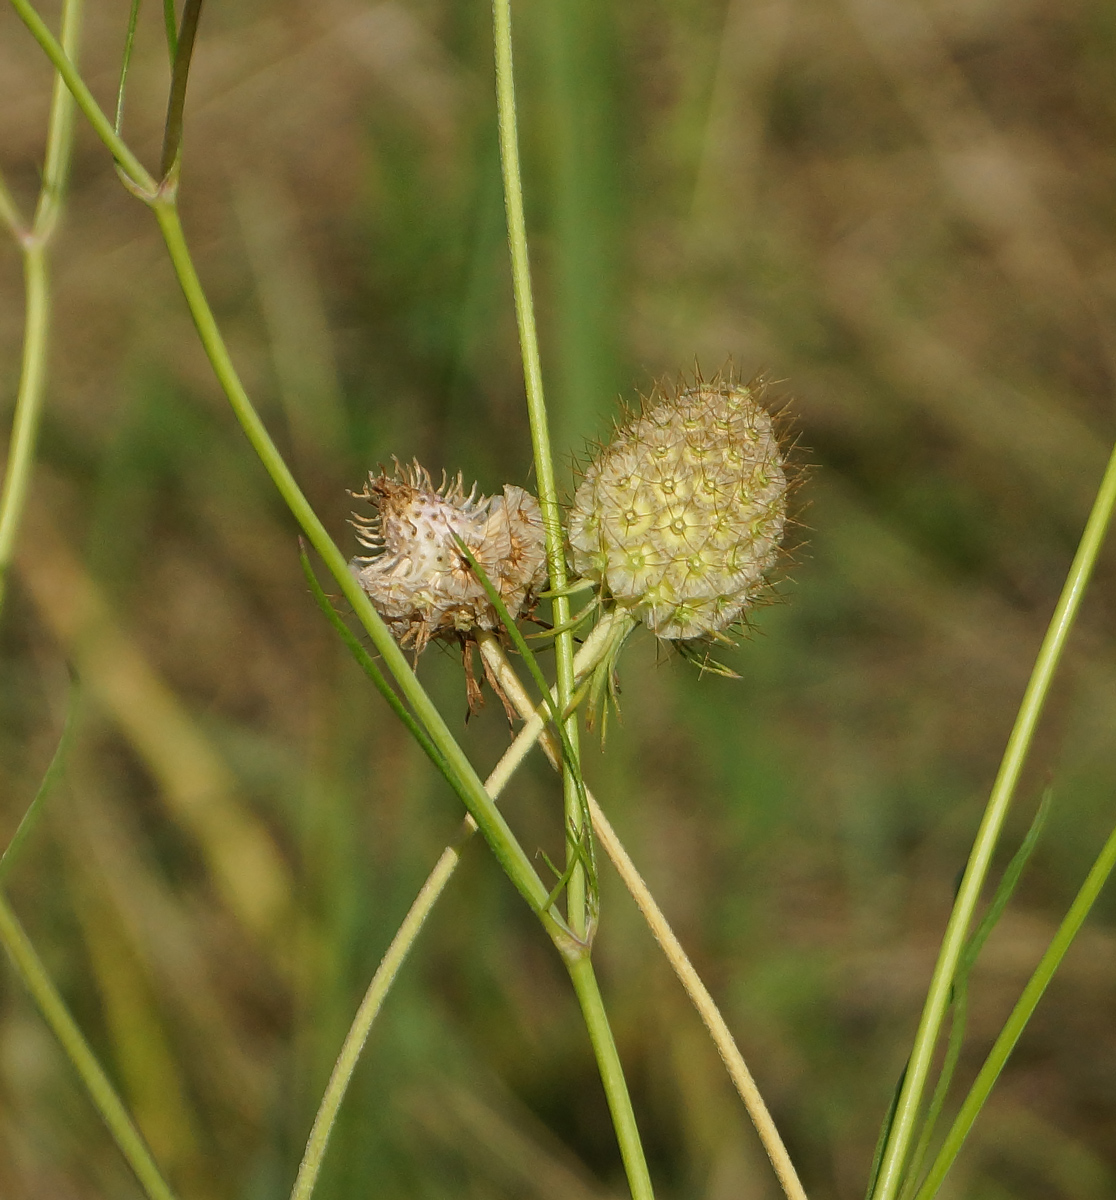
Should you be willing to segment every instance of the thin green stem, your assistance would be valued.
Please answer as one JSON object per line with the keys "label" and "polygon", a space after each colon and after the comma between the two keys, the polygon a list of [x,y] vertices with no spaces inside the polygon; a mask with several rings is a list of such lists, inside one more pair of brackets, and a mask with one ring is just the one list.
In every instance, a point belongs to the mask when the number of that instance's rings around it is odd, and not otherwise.
{"label": "thin green stem", "polygon": [[[32,226],[18,241],[24,253],[25,315],[21,369],[3,487],[0,491],[0,609],[3,603],[33,469],[44,396],[48,355],[50,314],[49,245],[60,214],[73,141],[73,100],[64,80],[56,74],[52,97],[41,187]],[[60,50],[70,61],[77,54],[82,12],[82,0],[68,0],[63,7]]]}
{"label": "thin green stem", "polygon": [[312,593],[321,610],[349,649],[355,660],[417,742],[433,764],[451,786],[457,787],[451,770],[423,727],[419,724],[393,689],[359,640],[336,611],[322,589],[303,546],[300,555],[301,564]]}
{"label": "thin green stem", "polygon": [[1114,448],[1062,592],[1033,668],[949,919],[925,1003],[891,1131],[887,1141],[873,1200],[894,1200],[903,1179],[903,1171],[936,1046],[969,927],[1040,716],[1057,667],[1077,615],[1116,505],[1116,452]]}
{"label": "thin green stem", "polygon": [[[539,499],[546,538],[548,570],[551,590],[561,593],[566,586],[565,540],[552,456],[533,301],[519,154],[513,62],[510,0],[493,0],[494,41],[499,142],[513,285]],[[568,707],[574,686],[572,631],[568,629],[569,599],[559,593],[553,600],[554,626],[562,631],[555,639],[558,702],[562,712]],[[584,939],[589,929],[585,872],[575,863],[567,889],[567,917],[575,933]],[[565,818],[575,835],[583,826],[582,807],[573,773],[563,772]],[[576,757],[578,745],[577,719],[568,718],[565,732]],[[576,836],[567,843],[568,863],[578,854]]]}
{"label": "thin green stem", "polygon": [[1064,919],[997,1038],[939,1151],[916,1200],[931,1200],[960,1150],[975,1120],[1049,983],[1116,865],[1116,830],[1113,830]]}
{"label": "thin green stem", "polygon": [[600,1073],[633,1200],[653,1200],[653,1189],[620,1060],[588,953],[584,952],[579,956],[567,959],[567,968],[580,1004]]}
{"label": "thin green stem", "polygon": [[131,182],[150,198],[156,193],[156,182],[115,130],[112,123],[97,103],[78,71],[72,57],[50,31],[28,0],[10,0],[11,4],[48,57],[72,94],[77,105]]}
{"label": "thin green stem", "polygon": [[1,172],[0,173],[0,219],[6,226],[14,239],[21,244],[27,235],[22,215],[16,202]]}
{"label": "thin green stem", "polygon": [[[412,904],[374,976],[345,1039],[317,1112],[290,1200],[309,1200],[317,1181],[335,1120],[372,1026],[395,979],[429,915],[462,858],[464,847],[477,829],[471,817],[467,818],[456,842],[446,847]],[[484,783],[487,792],[494,802],[543,731],[545,704],[533,710],[520,688],[523,700],[515,700],[527,722]],[[591,671],[608,643],[610,622],[602,622],[601,633],[590,634],[574,662],[578,675]],[[346,638],[346,642],[364,668],[364,649]],[[482,655],[494,635],[481,638]]]}
{"label": "thin green stem", "polygon": [[79,1075],[93,1103],[150,1200],[175,1200],[174,1194],[163,1178],[149,1150],[104,1071],[97,1060],[53,983],[16,916],[4,898],[0,895],[0,938],[24,984]]}
{"label": "thin green stem", "polygon": [[330,572],[378,651],[418,720],[422,723],[458,781],[460,795],[509,877],[558,944],[568,937],[564,922],[546,908],[547,891],[507,823],[485,791],[484,786],[409,665],[406,658],[298,486],[247,395],[221,335],[190,256],[176,207],[170,202],[159,201],[152,205],[181,287],[210,363],[249,441],[305,535]]}
{"label": "thin green stem", "polygon": [[166,40],[169,57],[172,67],[177,56],[178,40],[174,0],[163,0],[163,9]]}
{"label": "thin green stem", "polygon": [[906,1173],[906,1180],[899,1200],[910,1200],[916,1193],[926,1157],[932,1143],[937,1121],[943,1108],[963,1046],[967,1018],[969,977],[982,948],[1004,912],[1038,843],[1052,806],[1053,791],[1047,788],[1026,835],[1006,868],[990,903],[962,952],[952,990],[949,1034],[945,1054],[926,1117]]}
{"label": "thin green stem", "polygon": [[176,167],[181,150],[186,92],[203,0],[186,0],[183,12],[181,28],[176,44],[161,158],[160,173],[165,181]]}
{"label": "thin green stem", "polygon": [[397,975],[425,922],[460,860],[461,850],[455,845],[445,849],[392,940],[367,990],[345,1039],[316,1114],[291,1195],[291,1200],[309,1200],[317,1182],[334,1123],[372,1026]]}
{"label": "thin green stem", "polygon": [[28,249],[24,257],[25,315],[21,370],[4,483],[0,496],[0,607],[2,607],[33,470],[46,376],[50,305],[48,267],[43,246]]}
{"label": "thin green stem", "polygon": [[129,72],[140,8],[142,0],[132,0],[129,15],[118,86],[114,125],[115,132],[120,136],[123,125],[127,77]]}
{"label": "thin green stem", "polygon": [[[764,1100],[725,1020],[642,877],[591,791],[586,790],[586,796],[594,831],[707,1029],[757,1131],[788,1200],[807,1200],[805,1192]],[[506,694],[524,717],[532,711],[529,697],[496,638],[481,641],[481,653]],[[548,735],[542,739],[543,748],[555,769],[560,769],[559,757]],[[606,655],[614,643],[611,638],[602,649]]]}

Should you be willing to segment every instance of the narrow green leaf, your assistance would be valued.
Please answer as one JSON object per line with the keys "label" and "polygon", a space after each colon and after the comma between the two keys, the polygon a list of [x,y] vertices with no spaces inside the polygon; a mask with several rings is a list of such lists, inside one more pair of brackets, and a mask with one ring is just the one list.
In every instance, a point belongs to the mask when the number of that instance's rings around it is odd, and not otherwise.
{"label": "narrow green leaf", "polygon": [[968,939],[968,932],[1047,697],[1116,508],[1116,451],[1114,447],[1026,688],[994,782],[943,939],[912,1048],[910,1065],[872,1200],[895,1200],[905,1176],[905,1168],[941,1028],[948,1008],[959,960]]}
{"label": "narrow green leaf", "polygon": [[[575,784],[582,812],[582,829],[591,830],[591,818],[578,756],[566,729],[565,720],[556,720],[550,698],[550,688],[535,656],[500,595],[475,557],[461,538],[453,532],[454,541],[484,589],[500,620],[516,648],[524,660],[542,698],[541,702],[560,739],[563,761]],[[586,871],[590,889],[595,895],[598,886],[595,859],[590,846]],[[562,884],[573,874],[571,869],[563,875]],[[573,855],[575,865],[582,852]]]}
{"label": "narrow green leaf", "polygon": [[72,681],[62,731],[54,753],[35,795],[19,824],[11,840],[0,857],[0,885],[2,885],[16,862],[25,844],[40,820],[46,800],[63,775],[67,756],[72,743],[80,706],[80,688],[76,681]]}
{"label": "narrow green leaf", "polygon": [[866,1194],[865,1200],[870,1200],[876,1187],[883,1159],[884,1151],[895,1119],[900,1095],[905,1081],[907,1070],[907,1065],[905,1065],[894,1088],[891,1100],[878,1137],[869,1176],[869,1182]]}
{"label": "narrow green leaf", "polygon": [[447,761],[389,683],[359,640],[336,611],[317,579],[303,543],[300,538],[300,562],[313,596],[327,619],[347,646],[355,660],[439,771],[455,791],[461,792]]}
{"label": "narrow green leaf", "polygon": [[917,1200],[931,1200],[958,1154],[1001,1072],[1052,978],[1116,865],[1116,829],[1113,829],[1060,926],[1000,1032],[942,1145],[917,1196]]}
{"label": "narrow green leaf", "polygon": [[177,21],[174,4],[174,0],[163,0],[164,23],[169,60],[173,69],[177,53],[178,44]]}
{"label": "narrow green leaf", "polygon": [[118,87],[114,126],[115,132],[120,135],[122,128],[125,102],[126,82],[131,60],[137,23],[142,0],[132,0],[129,16]]}

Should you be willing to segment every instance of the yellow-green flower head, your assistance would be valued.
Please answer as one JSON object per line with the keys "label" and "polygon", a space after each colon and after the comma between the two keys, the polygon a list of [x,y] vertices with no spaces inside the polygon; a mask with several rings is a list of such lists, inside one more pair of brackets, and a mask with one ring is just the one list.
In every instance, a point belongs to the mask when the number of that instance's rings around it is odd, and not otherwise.
{"label": "yellow-green flower head", "polygon": [[500,628],[500,620],[481,583],[454,539],[455,534],[468,548],[514,618],[530,606],[546,578],[545,541],[539,505],[535,497],[515,485],[505,485],[502,496],[477,497],[476,486],[466,495],[461,475],[434,488],[429,473],[416,462],[406,468],[396,465],[394,476],[370,475],[361,495],[377,508],[374,518],[353,517],[359,540],[372,554],[352,559],[350,568],[401,645],[412,644],[418,654],[431,638]]}
{"label": "yellow-green flower head", "polygon": [[575,496],[568,524],[573,564],[579,575],[599,582],[617,604],[627,608],[659,638],[685,640],[716,634],[736,622],[764,589],[764,576],[776,562],[786,520],[787,474],[770,413],[759,403],[765,388],[760,380],[746,386],[719,379],[668,395],[620,430],[589,466]]}

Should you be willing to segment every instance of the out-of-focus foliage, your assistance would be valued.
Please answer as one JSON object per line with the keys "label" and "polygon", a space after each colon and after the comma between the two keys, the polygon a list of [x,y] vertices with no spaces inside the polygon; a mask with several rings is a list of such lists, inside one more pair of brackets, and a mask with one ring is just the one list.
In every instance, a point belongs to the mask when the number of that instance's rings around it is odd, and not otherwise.
{"label": "out-of-focus foliage", "polygon": [[[811,472],[796,565],[733,664],[742,682],[704,677],[637,636],[622,661],[623,721],[585,771],[724,1007],[816,1200],[862,1196],[876,1133],[908,1047],[957,874],[1111,440],[1116,286],[1116,19],[1107,0],[549,0],[516,9],[526,181],[555,442],[568,464],[654,378],[700,365],[785,377]],[[55,254],[56,315],[48,412],[16,584],[0,621],[0,842],[10,837],[55,748],[74,668],[84,705],[64,784],[9,882],[14,903],[184,1199],[286,1195],[320,1090],[358,998],[412,895],[460,818],[456,803],[335,641],[301,581],[294,528],[226,408],[197,344],[149,214],[121,188],[101,147],[81,128],[67,220]],[[486,493],[531,477],[502,222],[487,8],[444,0],[274,0],[206,11],[188,100],[182,208],[201,272],[249,387],[324,520],[353,552],[347,492],[393,455],[478,478]],[[619,1196],[624,1186],[591,1055],[562,970],[531,917],[479,843],[431,923],[374,1033],[327,1163],[321,1198]],[[1116,1186],[1116,914],[1109,900],[1065,963],[960,1160],[953,1196],[1110,1198]],[[1106,554],[1041,733],[1010,836],[1017,840],[1048,777],[1057,807],[1033,866],[975,973],[965,1082],[1039,955],[1116,813],[1116,658],[1112,551]],[[719,1061],[627,899],[607,874],[597,958],[662,1197],[771,1197],[776,1187]],[[11,971],[0,972],[0,1194],[7,1200],[135,1194],[126,1169]],[[40,53],[7,7],[0,9],[0,164],[25,205],[34,198],[51,75]],[[156,5],[143,15],[124,132],[150,165],[156,162],[168,79]],[[559,849],[558,795],[541,760],[517,779],[504,804],[529,848]],[[101,103],[111,106],[127,8],[89,0],[83,65]],[[0,391],[6,428],[18,369],[22,312],[18,253],[0,244]],[[450,712],[466,712],[459,660],[431,648],[420,672]],[[482,769],[508,740],[499,704],[462,732]]]}

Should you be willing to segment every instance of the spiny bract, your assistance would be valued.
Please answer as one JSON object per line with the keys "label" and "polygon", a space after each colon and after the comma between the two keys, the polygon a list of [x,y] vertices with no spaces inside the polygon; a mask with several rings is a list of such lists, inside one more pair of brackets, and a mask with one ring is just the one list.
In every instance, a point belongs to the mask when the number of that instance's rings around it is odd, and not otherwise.
{"label": "spiny bract", "polygon": [[539,505],[533,496],[515,485],[505,485],[502,496],[476,496],[476,486],[466,495],[461,475],[434,488],[429,473],[416,462],[403,469],[397,462],[394,476],[371,474],[361,494],[377,508],[374,518],[353,517],[360,543],[373,553],[353,559],[349,566],[401,645],[412,644],[418,654],[431,638],[500,627],[500,620],[476,574],[454,540],[455,533],[472,554],[514,618],[527,609],[546,578],[545,541]]}
{"label": "spiny bract", "polygon": [[622,428],[589,466],[575,496],[568,524],[573,564],[579,574],[600,583],[616,603],[627,608],[659,638],[686,640],[716,634],[736,622],[763,590],[765,574],[775,563],[786,520],[787,476],[771,416],[758,401],[765,389],[761,380],[745,386],[717,379],[665,397]]}

